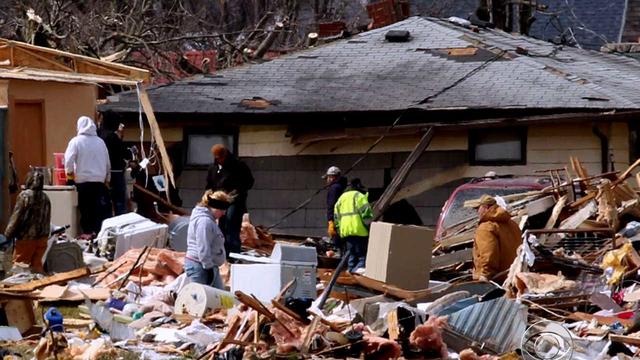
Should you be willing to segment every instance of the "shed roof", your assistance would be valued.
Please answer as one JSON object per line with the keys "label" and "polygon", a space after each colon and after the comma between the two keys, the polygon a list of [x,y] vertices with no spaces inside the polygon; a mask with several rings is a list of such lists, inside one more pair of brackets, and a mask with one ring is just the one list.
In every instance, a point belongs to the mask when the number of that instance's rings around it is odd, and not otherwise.
{"label": "shed roof", "polygon": [[25,43],[0,38],[0,78],[83,83],[106,83],[124,85],[134,85],[139,81],[149,80],[149,72],[146,70],[62,51],[32,45]]}
{"label": "shed roof", "polygon": [[[499,30],[481,29],[477,32],[438,19],[413,17],[404,21],[339,41],[262,63],[223,70],[213,76],[199,76],[164,86],[150,88],[148,92],[156,113],[289,113],[379,111],[394,111],[412,108],[428,110],[491,109],[567,109],[588,110],[611,109],[640,109],[640,95],[636,87],[640,80],[640,63],[631,59],[592,51],[560,46],[524,36],[509,34]],[[116,95],[100,109],[120,112],[137,112],[138,106],[135,92]],[[391,30],[410,30],[411,41],[394,43],[385,40],[385,33]]]}

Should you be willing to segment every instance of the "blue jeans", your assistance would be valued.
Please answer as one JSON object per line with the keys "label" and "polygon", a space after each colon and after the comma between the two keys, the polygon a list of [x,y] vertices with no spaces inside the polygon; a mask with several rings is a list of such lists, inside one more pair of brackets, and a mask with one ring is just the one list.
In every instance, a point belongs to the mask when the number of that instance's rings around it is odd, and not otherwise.
{"label": "blue jeans", "polygon": [[367,251],[368,245],[368,238],[359,236],[349,236],[342,239],[347,242],[347,248],[350,252],[348,263],[348,268],[349,272],[353,272],[359,268],[365,268]]}
{"label": "blue jeans", "polygon": [[217,288],[221,290],[225,290],[224,284],[221,277],[218,266],[214,266],[213,268],[209,269],[204,269],[201,263],[189,259],[185,259],[184,269],[187,276],[192,282],[201,284]]}

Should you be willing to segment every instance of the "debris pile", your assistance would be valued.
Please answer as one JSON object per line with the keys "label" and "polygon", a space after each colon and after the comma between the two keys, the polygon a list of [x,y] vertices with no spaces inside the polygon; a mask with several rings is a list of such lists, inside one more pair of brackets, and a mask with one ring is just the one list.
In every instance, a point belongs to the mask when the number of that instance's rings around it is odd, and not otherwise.
{"label": "debris pile", "polygon": [[[627,180],[640,161],[621,173],[588,175],[578,159],[571,159],[570,170],[550,170],[550,185],[540,190],[513,193],[496,199],[523,229],[522,243],[510,268],[487,282],[470,281],[470,252],[477,221],[470,218],[452,226],[434,246],[430,280],[422,289],[406,289],[362,275],[342,271],[343,261],[334,269],[310,264],[298,275],[279,270],[274,298],[238,288],[225,291],[190,282],[183,271],[185,253],[147,247],[129,250],[111,264],[92,271],[85,268],[41,278],[20,274],[4,280],[0,294],[6,301],[4,308],[10,330],[0,332],[0,339],[28,345],[38,359],[57,356],[93,360],[101,356],[130,350],[146,358],[194,357],[201,359],[225,359],[290,357],[303,358],[335,358],[358,357],[379,360],[402,358],[443,359],[554,358],[581,359],[636,358],[640,352],[640,318],[637,313],[640,300],[640,197]],[[325,251],[294,251],[290,240],[286,246],[245,219],[242,234],[243,247],[253,256],[243,254],[233,257],[237,262],[260,261],[265,267],[293,268],[293,263],[316,263],[302,254],[323,256]],[[299,294],[315,271],[318,292]],[[58,306],[62,300],[79,311],[72,315],[50,308],[50,304]],[[33,311],[35,298],[48,311],[40,321]],[[252,264],[236,264],[223,270],[233,278],[235,269]],[[471,199],[466,205],[473,206],[478,199]]]}

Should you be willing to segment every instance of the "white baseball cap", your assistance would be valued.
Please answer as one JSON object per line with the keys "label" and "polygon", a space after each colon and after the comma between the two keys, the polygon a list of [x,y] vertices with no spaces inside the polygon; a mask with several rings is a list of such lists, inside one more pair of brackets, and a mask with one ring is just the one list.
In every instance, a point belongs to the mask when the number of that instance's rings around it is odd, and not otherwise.
{"label": "white baseball cap", "polygon": [[341,174],[341,170],[336,166],[332,166],[328,168],[326,174],[322,177],[325,178],[329,176],[337,176]]}

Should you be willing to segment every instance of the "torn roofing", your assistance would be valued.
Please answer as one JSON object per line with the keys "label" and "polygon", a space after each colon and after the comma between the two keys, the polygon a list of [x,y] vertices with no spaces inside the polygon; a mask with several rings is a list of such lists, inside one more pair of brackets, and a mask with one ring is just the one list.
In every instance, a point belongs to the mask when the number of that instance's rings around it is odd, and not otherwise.
{"label": "torn roofing", "polygon": [[[439,19],[413,17],[396,24],[360,34],[354,37],[296,53],[267,62],[227,69],[214,76],[200,76],[147,90],[157,113],[289,113],[373,111],[396,111],[412,107],[422,109],[549,109],[568,108],[589,110],[606,109],[640,109],[640,95],[636,87],[640,80],[640,63],[628,58],[568,47],[561,48],[546,42],[490,29],[482,29],[477,33]],[[135,92],[117,94],[108,104],[100,106],[100,111],[137,112],[138,106]],[[392,43],[385,41],[385,33],[391,29],[411,31],[411,41]]]}

